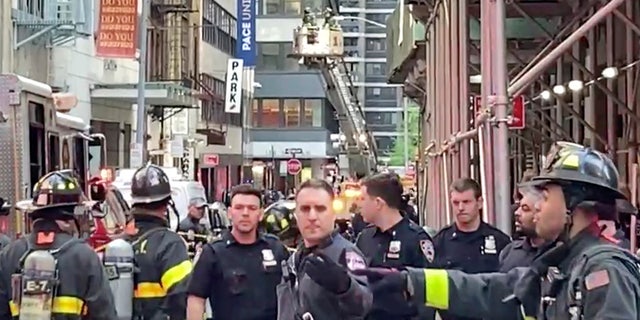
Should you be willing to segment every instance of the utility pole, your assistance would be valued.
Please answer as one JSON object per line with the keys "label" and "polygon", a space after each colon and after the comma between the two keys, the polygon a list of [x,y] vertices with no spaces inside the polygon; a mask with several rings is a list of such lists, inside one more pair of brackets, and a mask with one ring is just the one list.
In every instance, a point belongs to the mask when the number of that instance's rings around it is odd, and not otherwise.
{"label": "utility pole", "polygon": [[13,28],[11,16],[12,6],[12,1],[4,1],[0,3],[0,73],[11,73],[13,70],[13,43],[16,39],[13,39]]}
{"label": "utility pole", "polygon": [[137,102],[136,143],[135,149],[131,153],[131,167],[139,167],[143,165],[147,162],[146,138],[147,112],[145,97],[146,69],[147,65],[147,17],[150,10],[150,0],[143,0],[141,11],[139,25],[139,65],[137,90],[138,92]]}

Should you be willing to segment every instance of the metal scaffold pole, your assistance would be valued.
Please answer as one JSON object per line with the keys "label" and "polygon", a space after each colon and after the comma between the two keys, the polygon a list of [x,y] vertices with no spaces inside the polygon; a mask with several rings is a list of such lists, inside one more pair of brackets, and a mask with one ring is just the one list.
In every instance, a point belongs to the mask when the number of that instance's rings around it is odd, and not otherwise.
{"label": "metal scaffold pole", "polygon": [[131,152],[131,166],[134,167],[143,165],[147,161],[146,138],[147,127],[146,129],[147,119],[145,93],[146,72],[147,62],[147,16],[150,9],[150,0],[143,0],[141,11],[139,25],[139,60],[138,81],[137,88],[138,94],[137,98],[136,131],[136,140],[135,152]]}
{"label": "metal scaffold pole", "polygon": [[[506,121],[507,117],[507,107],[509,103],[509,98],[507,94],[507,71],[505,23],[505,0],[488,1],[491,10],[493,11],[492,18],[494,25],[490,27],[494,32],[493,36],[495,41],[490,52],[494,60],[492,64],[493,70],[492,75],[493,79],[491,84],[493,93],[496,97],[495,115],[498,121],[494,136],[494,175],[495,209],[496,226],[505,233],[510,234],[512,229],[512,215],[510,211],[510,174],[508,125]],[[496,177],[501,180],[496,182]]]}

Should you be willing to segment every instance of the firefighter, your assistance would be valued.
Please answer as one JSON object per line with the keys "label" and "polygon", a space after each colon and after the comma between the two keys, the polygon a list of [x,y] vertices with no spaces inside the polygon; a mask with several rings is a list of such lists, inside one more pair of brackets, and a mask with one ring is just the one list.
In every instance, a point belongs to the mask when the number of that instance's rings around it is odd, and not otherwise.
{"label": "firefighter", "polygon": [[300,234],[295,221],[294,212],[297,203],[293,200],[283,200],[277,202],[266,208],[261,223],[261,228],[266,233],[275,235],[289,248],[295,248],[299,244]]}
{"label": "firefighter", "polygon": [[42,177],[34,187],[34,197],[32,202],[28,201],[26,206],[20,207],[32,222],[32,232],[9,245],[0,255],[0,319],[22,318],[55,319],[79,319],[84,318],[112,320],[117,318],[113,298],[99,258],[92,248],[83,241],[77,238],[79,232],[76,212],[84,212],[83,194],[76,179],[55,170]]}
{"label": "firefighter", "polygon": [[136,265],[139,270],[135,280],[134,305],[136,319],[184,319],[186,314],[187,286],[192,267],[184,240],[176,233],[169,230],[168,209],[171,199],[171,190],[169,178],[160,167],[153,165],[146,165],[135,172],[131,183],[132,211],[138,233],[132,238]]}
{"label": "firefighter", "polygon": [[[548,241],[558,240],[560,244],[534,260],[529,268],[516,268],[505,274],[483,274],[471,275],[452,270],[435,270],[411,269],[406,272],[397,272],[389,270],[369,270],[361,271],[379,286],[397,290],[403,290],[419,302],[463,316],[471,314],[487,319],[514,319],[521,310],[524,317],[542,319],[637,319],[640,314],[640,274],[638,270],[639,260],[629,252],[616,246],[602,235],[597,223],[602,213],[596,204],[614,205],[625,196],[618,190],[619,175],[612,161],[604,154],[583,146],[565,142],[557,142],[547,157],[541,174],[532,179],[527,185],[536,189],[541,196],[540,210],[535,217],[537,234]],[[542,286],[541,278],[551,282]]]}

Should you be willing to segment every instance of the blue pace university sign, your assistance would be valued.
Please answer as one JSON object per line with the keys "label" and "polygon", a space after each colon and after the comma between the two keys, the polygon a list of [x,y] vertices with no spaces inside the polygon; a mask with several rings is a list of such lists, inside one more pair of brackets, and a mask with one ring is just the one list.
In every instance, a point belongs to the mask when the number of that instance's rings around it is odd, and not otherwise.
{"label": "blue pace university sign", "polygon": [[244,67],[254,67],[256,63],[257,50],[256,49],[256,0],[237,0],[237,39],[236,58],[244,60]]}

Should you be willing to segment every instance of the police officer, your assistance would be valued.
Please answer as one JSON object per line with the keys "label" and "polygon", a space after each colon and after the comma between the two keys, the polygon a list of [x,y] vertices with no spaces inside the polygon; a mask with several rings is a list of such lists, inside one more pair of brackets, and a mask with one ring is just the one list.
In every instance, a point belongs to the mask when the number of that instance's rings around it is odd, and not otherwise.
{"label": "police officer", "polygon": [[496,272],[499,268],[499,255],[501,251],[511,240],[508,236],[496,228],[482,221],[481,211],[482,205],[482,193],[479,184],[472,179],[464,178],[451,183],[450,194],[451,207],[454,214],[455,222],[441,230],[434,238],[435,251],[437,252],[435,265],[442,268],[461,270],[470,273]]}
{"label": "police officer", "polygon": [[[370,267],[380,267],[395,268],[407,266],[422,268],[431,267],[435,256],[434,247],[430,236],[405,213],[400,211],[403,206],[403,187],[396,175],[384,173],[374,175],[361,180],[361,195],[358,201],[363,219],[370,224],[359,236],[356,242],[357,247],[362,251],[366,258]],[[409,319],[417,315],[417,306],[405,304],[404,296],[397,293],[389,292],[374,293],[374,301],[372,309],[367,319]],[[433,317],[433,310],[429,312]]]}
{"label": "police officer", "polygon": [[[521,309],[527,317],[542,319],[638,319],[640,314],[640,274],[638,270],[638,259],[629,252],[614,245],[601,235],[597,222],[601,213],[595,203],[614,205],[625,196],[618,191],[618,173],[610,158],[599,152],[573,143],[557,142],[547,157],[542,173],[529,183],[544,198],[540,203],[540,212],[536,214],[536,233],[548,241],[558,239],[560,244],[533,261],[530,268],[517,268],[505,273],[470,275],[451,270],[410,270],[406,273],[383,270],[361,271],[382,286],[404,290],[419,301],[460,314],[476,314],[488,319],[513,319]],[[541,278],[550,280],[549,291],[541,291]],[[410,285],[403,282],[408,274]]]}
{"label": "police officer", "polygon": [[[114,302],[100,259],[91,247],[75,236],[79,234],[75,211],[85,213],[82,201],[83,194],[76,180],[59,172],[54,171],[42,177],[34,187],[34,198],[27,206],[19,208],[27,213],[32,223],[32,233],[17,240],[5,248],[0,255],[0,319],[16,319],[20,316],[27,317],[31,314],[52,313],[47,318],[56,319],[80,319],[86,316],[92,319],[112,320],[117,318]],[[46,271],[39,269],[47,265],[46,257],[51,257],[51,269]],[[45,290],[31,290],[35,282]],[[16,287],[16,277],[21,277],[21,286]],[[34,274],[40,277],[34,279]],[[46,274],[51,275],[47,280]]]}
{"label": "police officer", "polygon": [[296,198],[296,220],[303,239],[303,245],[283,266],[283,282],[278,287],[278,320],[306,319],[361,319],[370,311],[372,296],[365,278],[353,276],[352,271],[366,267],[363,255],[355,245],[345,239],[335,230],[335,216],[332,205],[334,198],[333,188],[326,181],[313,179],[306,181],[299,186]]}
{"label": "police officer", "polygon": [[132,211],[138,233],[132,238],[135,255],[135,261],[139,271],[135,279],[134,312],[136,319],[152,320],[159,319],[184,319],[186,313],[187,285],[192,269],[192,263],[189,258],[184,240],[176,233],[169,230],[168,213],[168,206],[171,200],[171,190],[169,178],[160,167],[149,164],[137,170],[132,179],[131,189],[132,203]]}
{"label": "police officer", "polygon": [[525,188],[521,193],[523,195],[519,201],[519,205],[515,212],[515,233],[523,236],[515,240],[506,246],[501,252],[499,257],[500,263],[500,272],[506,272],[516,267],[525,267],[530,266],[533,260],[538,256],[553,246],[554,242],[547,241],[538,235],[535,229],[534,216],[539,210],[539,203],[542,199],[537,192],[531,192]]}
{"label": "police officer", "polygon": [[232,191],[229,211],[232,225],[231,231],[224,232],[221,238],[205,246],[195,266],[192,280],[189,285],[188,312],[188,320],[201,320],[205,310],[205,300],[210,299],[211,308],[216,320],[224,320],[277,319],[277,309],[276,286],[280,283],[282,276],[281,263],[289,257],[288,251],[275,235],[258,233],[258,224],[262,217],[261,192],[249,185],[238,185]]}

